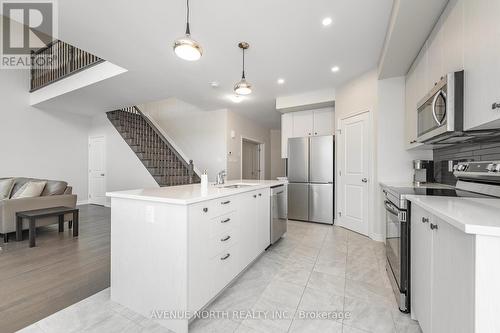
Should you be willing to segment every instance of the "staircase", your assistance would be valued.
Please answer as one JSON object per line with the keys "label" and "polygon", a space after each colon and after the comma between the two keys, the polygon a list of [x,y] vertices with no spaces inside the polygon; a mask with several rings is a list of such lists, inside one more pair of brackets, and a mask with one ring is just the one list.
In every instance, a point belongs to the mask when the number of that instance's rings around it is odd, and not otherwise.
{"label": "staircase", "polygon": [[144,165],[160,186],[170,186],[199,183],[201,178],[194,171],[193,161],[186,162],[167,140],[141,111],[135,106],[118,110],[107,112],[107,117]]}

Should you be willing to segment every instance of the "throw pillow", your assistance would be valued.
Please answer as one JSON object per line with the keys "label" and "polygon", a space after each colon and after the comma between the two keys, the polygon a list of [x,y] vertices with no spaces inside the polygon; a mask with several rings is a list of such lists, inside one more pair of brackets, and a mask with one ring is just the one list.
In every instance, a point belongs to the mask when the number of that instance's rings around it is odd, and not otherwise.
{"label": "throw pillow", "polygon": [[47,182],[45,181],[30,181],[23,185],[12,197],[12,199],[27,198],[35,197],[39,197],[43,191],[45,186]]}
{"label": "throw pillow", "polygon": [[0,180],[0,200],[7,199],[10,197],[12,189],[13,189],[14,185],[14,179],[12,178],[8,178],[10,179],[4,179]]}

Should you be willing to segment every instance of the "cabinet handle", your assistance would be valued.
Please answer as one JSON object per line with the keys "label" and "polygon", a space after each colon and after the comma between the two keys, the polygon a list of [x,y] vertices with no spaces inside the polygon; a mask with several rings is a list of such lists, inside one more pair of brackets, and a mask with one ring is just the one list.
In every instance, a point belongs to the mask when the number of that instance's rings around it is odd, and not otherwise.
{"label": "cabinet handle", "polygon": [[203,212],[206,212],[204,213],[208,212],[208,208],[203,208]]}
{"label": "cabinet handle", "polygon": [[225,260],[229,258],[230,257],[230,253],[227,253],[225,256],[220,258],[221,260]]}
{"label": "cabinet handle", "polygon": [[223,242],[227,241],[232,237],[229,235],[226,237],[221,239],[221,242]]}
{"label": "cabinet handle", "polygon": [[492,106],[492,110],[499,109],[500,109],[500,103],[493,103]]}
{"label": "cabinet handle", "polygon": [[254,198],[258,197],[256,196],[258,195],[253,195]]}
{"label": "cabinet handle", "polygon": [[317,135],[319,133],[316,132],[313,134]]}
{"label": "cabinet handle", "polygon": [[410,140],[410,144],[416,143],[417,141],[416,140],[412,140],[411,142]]}
{"label": "cabinet handle", "polygon": [[230,221],[232,219],[228,218],[226,219],[221,221],[221,223],[226,223]]}
{"label": "cabinet handle", "polygon": [[422,218],[422,223],[428,223],[429,222],[429,218],[423,217]]}
{"label": "cabinet handle", "polygon": [[438,229],[438,225],[436,224],[431,223],[430,225],[430,229],[433,230],[434,230]]}
{"label": "cabinet handle", "polygon": [[259,192],[258,196],[262,196],[261,192],[260,194]]}
{"label": "cabinet handle", "polygon": [[230,203],[232,201],[229,200],[227,201],[221,202],[222,205],[225,205]]}
{"label": "cabinet handle", "polygon": [[308,133],[309,136],[311,136],[311,133]]}

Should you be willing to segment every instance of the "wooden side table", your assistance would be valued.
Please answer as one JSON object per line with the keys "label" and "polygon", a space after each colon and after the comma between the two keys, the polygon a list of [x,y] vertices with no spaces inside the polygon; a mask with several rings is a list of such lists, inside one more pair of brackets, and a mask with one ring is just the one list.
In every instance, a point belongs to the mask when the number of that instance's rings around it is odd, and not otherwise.
{"label": "wooden side table", "polygon": [[37,219],[48,217],[58,216],[59,232],[64,232],[64,215],[71,213],[73,214],[73,221],[70,221],[69,228],[73,228],[73,237],[77,237],[79,232],[79,209],[68,207],[55,207],[51,208],[41,209],[36,210],[26,211],[16,213],[16,241],[22,241],[22,227],[23,219],[29,219],[29,240],[30,242],[29,247],[36,247],[36,223]]}

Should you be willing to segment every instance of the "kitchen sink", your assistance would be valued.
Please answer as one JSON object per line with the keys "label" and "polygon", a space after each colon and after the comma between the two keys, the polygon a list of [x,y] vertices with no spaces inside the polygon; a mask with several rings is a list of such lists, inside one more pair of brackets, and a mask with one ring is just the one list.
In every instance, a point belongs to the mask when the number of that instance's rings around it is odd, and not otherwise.
{"label": "kitchen sink", "polygon": [[254,185],[251,184],[235,184],[231,185],[224,186],[221,188],[230,189],[235,189],[249,187]]}

